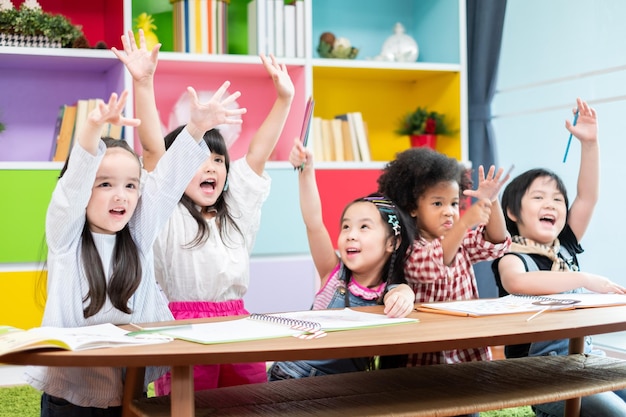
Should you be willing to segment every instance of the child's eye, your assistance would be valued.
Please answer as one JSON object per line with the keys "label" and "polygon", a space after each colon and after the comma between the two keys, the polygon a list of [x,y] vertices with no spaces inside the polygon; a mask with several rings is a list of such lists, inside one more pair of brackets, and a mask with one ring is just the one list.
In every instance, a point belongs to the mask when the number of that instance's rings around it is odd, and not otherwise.
{"label": "child's eye", "polygon": [[107,182],[104,182],[100,184],[99,183],[98,187],[110,187],[111,185],[111,184]]}
{"label": "child's eye", "polygon": [[365,224],[364,224],[359,228],[364,229],[369,229],[369,225]]}
{"label": "child's eye", "polygon": [[224,158],[220,156],[216,157],[215,157],[214,161],[218,163],[224,163]]}
{"label": "child's eye", "polygon": [[442,203],[440,202],[435,202],[432,204],[436,207],[441,207],[442,205]]}
{"label": "child's eye", "polygon": [[127,188],[132,189],[136,189],[136,187],[137,189],[136,184],[130,183],[131,184],[127,184],[126,187]]}
{"label": "child's eye", "polygon": [[452,205],[452,207],[457,208],[459,206],[459,202],[454,202],[450,205]]}
{"label": "child's eye", "polygon": [[341,226],[341,229],[344,230],[345,230],[349,229],[349,226],[344,224],[344,225]]}

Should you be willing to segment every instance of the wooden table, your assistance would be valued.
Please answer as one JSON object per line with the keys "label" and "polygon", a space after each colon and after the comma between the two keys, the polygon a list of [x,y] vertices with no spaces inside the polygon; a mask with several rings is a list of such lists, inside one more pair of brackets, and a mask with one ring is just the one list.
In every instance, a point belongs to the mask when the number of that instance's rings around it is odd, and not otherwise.
{"label": "wooden table", "polygon": [[[290,337],[277,339],[210,345],[203,345],[181,341],[137,347],[125,347],[74,352],[58,351],[37,351],[21,352],[5,356],[2,362],[12,364],[54,366],[123,366],[128,367],[124,398],[125,416],[132,416],[128,406],[133,398],[140,397],[144,368],[148,366],[172,366],[171,408],[176,411],[176,416],[194,417],[193,365],[266,361],[310,359],[323,359],[428,352],[460,348],[514,344],[544,340],[570,338],[570,353],[583,353],[584,336],[622,331],[626,330],[626,306],[593,308],[545,313],[530,322],[526,321],[528,314],[505,315],[475,318],[416,312],[410,316],[420,319],[418,323],[329,333],[327,337],[311,340],[302,340]],[[578,416],[580,407],[580,399],[567,400],[566,416]],[[359,308],[364,311],[382,313],[382,307]],[[192,320],[186,322],[205,322],[210,320]]]}

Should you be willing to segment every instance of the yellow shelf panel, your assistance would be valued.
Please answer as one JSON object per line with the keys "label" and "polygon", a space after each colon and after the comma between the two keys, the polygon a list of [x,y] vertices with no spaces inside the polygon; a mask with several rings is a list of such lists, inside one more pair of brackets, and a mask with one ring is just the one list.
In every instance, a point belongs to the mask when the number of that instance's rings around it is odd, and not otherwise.
{"label": "yellow shelf panel", "polygon": [[45,296],[47,271],[20,271],[18,272],[0,272],[0,324],[13,326],[24,329],[40,326],[45,302]]}
{"label": "yellow shelf panel", "polygon": [[361,112],[368,129],[372,159],[376,161],[387,161],[393,159],[396,153],[410,147],[409,138],[400,136],[394,133],[402,116],[407,112],[421,106],[446,114],[447,121],[455,134],[448,137],[439,137],[437,150],[457,159],[461,159],[460,118],[461,114],[460,81],[460,73],[453,71],[428,71],[332,67],[314,67],[313,72],[313,95],[316,101],[315,116],[328,119],[347,112]]}

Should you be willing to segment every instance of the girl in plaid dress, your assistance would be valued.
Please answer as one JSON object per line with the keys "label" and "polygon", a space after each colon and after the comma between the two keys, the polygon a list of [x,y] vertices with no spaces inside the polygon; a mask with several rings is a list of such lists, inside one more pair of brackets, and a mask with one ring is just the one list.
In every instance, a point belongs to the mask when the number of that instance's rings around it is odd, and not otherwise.
{"label": "girl in plaid dress", "polygon": [[[506,252],[511,243],[498,202],[498,192],[508,177],[503,178],[503,169],[496,171],[493,165],[486,174],[482,166],[478,169],[479,183],[478,189],[471,190],[467,170],[456,160],[428,148],[413,148],[398,154],[396,158],[387,165],[378,181],[380,192],[387,195],[415,219],[418,233],[405,266],[405,274],[408,282],[414,289],[417,303],[460,300],[478,298],[477,285],[472,265],[477,262],[498,258]],[[408,365],[427,365],[492,359],[487,347],[474,349],[464,349],[413,355]],[[462,196],[475,198],[476,202],[460,214]]]}

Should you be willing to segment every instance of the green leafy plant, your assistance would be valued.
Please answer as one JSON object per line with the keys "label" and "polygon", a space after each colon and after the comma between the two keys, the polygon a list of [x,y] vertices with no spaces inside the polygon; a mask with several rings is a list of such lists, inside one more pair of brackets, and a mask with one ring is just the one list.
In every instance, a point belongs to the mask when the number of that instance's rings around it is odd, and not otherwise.
{"label": "green leafy plant", "polygon": [[19,9],[12,9],[0,10],[0,33],[29,36],[45,36],[50,42],[59,42],[62,47],[72,47],[74,42],[78,39],[84,37],[81,26],[72,25],[70,21],[63,15],[55,15],[44,12],[40,9],[25,7],[23,3]]}
{"label": "green leafy plant", "polygon": [[395,132],[399,135],[418,135],[425,134],[448,135],[452,134],[453,132],[446,123],[445,115],[434,111],[431,111],[424,107],[419,107],[414,111],[406,113],[399,121],[399,126]]}

